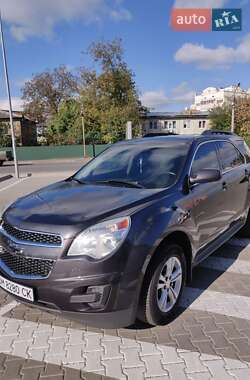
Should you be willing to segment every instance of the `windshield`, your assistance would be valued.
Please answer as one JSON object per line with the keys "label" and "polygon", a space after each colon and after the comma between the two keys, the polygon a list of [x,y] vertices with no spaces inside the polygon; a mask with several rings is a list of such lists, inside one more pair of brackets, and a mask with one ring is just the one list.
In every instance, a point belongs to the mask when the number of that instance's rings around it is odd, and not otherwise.
{"label": "windshield", "polygon": [[185,143],[177,143],[172,141],[169,145],[157,145],[147,146],[140,144],[116,145],[108,149],[85,166],[74,176],[74,179],[83,182],[91,183],[104,182],[113,186],[117,180],[117,185],[121,185],[126,186],[126,182],[132,184],[137,184],[145,188],[150,189],[165,188],[174,184],[177,180],[183,167],[188,151],[189,145]]}

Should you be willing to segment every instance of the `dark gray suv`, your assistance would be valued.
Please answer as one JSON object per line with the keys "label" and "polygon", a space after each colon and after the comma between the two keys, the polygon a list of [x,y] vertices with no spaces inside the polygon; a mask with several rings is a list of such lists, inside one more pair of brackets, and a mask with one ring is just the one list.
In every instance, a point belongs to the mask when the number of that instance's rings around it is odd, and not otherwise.
{"label": "dark gray suv", "polygon": [[185,283],[192,281],[192,269],[236,233],[250,237],[249,192],[250,152],[243,139],[235,135],[211,132],[198,136],[180,136],[152,137],[122,142],[114,145],[87,164],[73,176],[19,199],[4,212],[0,226],[0,286],[20,301],[101,327],[112,327],[127,326],[133,323],[137,317],[151,325],[167,323],[174,316]]}

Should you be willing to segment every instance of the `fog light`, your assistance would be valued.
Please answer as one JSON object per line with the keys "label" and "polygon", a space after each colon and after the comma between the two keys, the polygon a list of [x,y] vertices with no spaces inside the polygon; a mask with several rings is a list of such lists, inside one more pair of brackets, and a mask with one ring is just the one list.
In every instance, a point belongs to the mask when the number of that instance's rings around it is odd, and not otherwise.
{"label": "fog light", "polygon": [[89,286],[86,294],[95,294],[96,296],[96,301],[91,303],[89,303],[89,306],[96,308],[98,308],[104,306],[105,306],[109,296],[111,287],[110,285],[104,285],[102,286],[100,285],[96,286]]}

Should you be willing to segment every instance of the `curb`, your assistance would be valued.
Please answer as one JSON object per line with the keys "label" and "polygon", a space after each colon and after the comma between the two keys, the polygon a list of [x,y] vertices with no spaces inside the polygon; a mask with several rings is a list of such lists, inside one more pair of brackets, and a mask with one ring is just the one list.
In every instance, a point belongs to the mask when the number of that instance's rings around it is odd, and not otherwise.
{"label": "curb", "polygon": [[13,175],[5,175],[7,176],[0,177],[0,184],[2,182],[10,179],[13,178]]}

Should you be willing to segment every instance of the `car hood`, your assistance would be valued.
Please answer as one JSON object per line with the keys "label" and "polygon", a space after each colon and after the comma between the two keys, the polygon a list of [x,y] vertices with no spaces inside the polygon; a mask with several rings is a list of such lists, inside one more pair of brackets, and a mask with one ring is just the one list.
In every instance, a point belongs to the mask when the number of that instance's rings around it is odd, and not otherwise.
{"label": "car hood", "polygon": [[95,185],[85,185],[72,181],[63,181],[44,188],[17,200],[6,212],[4,216],[7,222],[19,228],[35,230],[43,232],[59,232],[68,238],[92,223],[126,210],[140,205],[148,201],[152,200],[159,190],[155,190]]}

